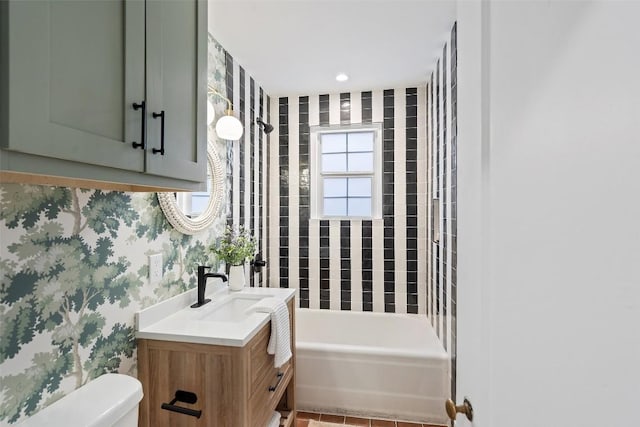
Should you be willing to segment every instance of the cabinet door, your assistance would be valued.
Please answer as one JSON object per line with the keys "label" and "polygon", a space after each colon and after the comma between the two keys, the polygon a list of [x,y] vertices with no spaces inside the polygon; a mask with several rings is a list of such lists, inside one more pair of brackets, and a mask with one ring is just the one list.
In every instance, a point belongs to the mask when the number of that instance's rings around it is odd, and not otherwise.
{"label": "cabinet door", "polygon": [[144,165],[144,151],[132,147],[132,141],[141,142],[141,113],[132,109],[132,103],[144,100],[145,4],[140,0],[10,0],[2,6],[8,17],[8,96],[9,100],[8,139],[1,142],[4,148],[42,156],[142,172]]}
{"label": "cabinet door", "polygon": [[[149,110],[148,129],[148,142],[146,168],[147,173],[202,182],[206,177],[206,132],[207,52],[207,3],[203,0],[164,0],[147,2],[147,97]],[[164,111],[164,155],[152,149],[161,149],[162,133],[162,117],[152,117]]]}

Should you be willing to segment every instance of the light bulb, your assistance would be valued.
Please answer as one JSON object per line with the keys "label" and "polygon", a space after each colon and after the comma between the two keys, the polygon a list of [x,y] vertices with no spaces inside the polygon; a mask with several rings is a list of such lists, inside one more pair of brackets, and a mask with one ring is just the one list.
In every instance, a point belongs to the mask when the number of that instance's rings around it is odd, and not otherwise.
{"label": "light bulb", "polygon": [[215,129],[217,134],[219,138],[227,140],[239,140],[243,133],[243,128],[241,123],[235,116],[227,115],[222,117],[217,121]]}

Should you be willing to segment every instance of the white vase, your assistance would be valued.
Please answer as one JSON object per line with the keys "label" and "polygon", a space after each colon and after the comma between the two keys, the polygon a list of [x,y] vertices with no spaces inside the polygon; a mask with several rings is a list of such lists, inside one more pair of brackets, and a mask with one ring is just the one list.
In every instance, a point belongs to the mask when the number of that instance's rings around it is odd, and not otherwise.
{"label": "white vase", "polygon": [[244,289],[245,283],[245,272],[244,265],[233,265],[230,267],[228,281],[230,290],[236,291]]}

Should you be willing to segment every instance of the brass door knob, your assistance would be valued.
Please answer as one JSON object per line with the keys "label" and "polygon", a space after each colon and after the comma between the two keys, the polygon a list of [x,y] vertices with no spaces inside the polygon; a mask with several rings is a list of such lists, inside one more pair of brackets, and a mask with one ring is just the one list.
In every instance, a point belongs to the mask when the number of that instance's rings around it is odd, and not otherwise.
{"label": "brass door knob", "polygon": [[471,404],[469,400],[465,398],[462,405],[456,406],[454,402],[450,399],[447,400],[445,404],[446,411],[449,417],[452,421],[456,419],[457,413],[464,413],[469,421],[473,421],[473,409]]}

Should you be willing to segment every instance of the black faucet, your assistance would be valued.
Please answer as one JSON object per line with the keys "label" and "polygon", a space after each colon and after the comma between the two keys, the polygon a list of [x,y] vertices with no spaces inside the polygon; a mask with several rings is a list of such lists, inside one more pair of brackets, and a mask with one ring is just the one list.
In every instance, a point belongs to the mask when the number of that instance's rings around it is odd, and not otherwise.
{"label": "black faucet", "polygon": [[210,299],[204,299],[205,294],[207,278],[214,277],[221,278],[223,282],[227,282],[227,276],[223,274],[219,273],[205,273],[205,270],[212,268],[208,266],[198,266],[197,270],[198,275],[197,282],[198,289],[197,287],[198,298],[197,302],[192,305],[191,304],[191,308],[197,308],[211,301]]}

